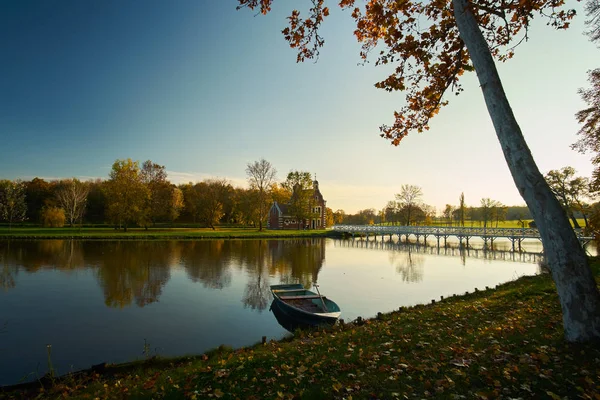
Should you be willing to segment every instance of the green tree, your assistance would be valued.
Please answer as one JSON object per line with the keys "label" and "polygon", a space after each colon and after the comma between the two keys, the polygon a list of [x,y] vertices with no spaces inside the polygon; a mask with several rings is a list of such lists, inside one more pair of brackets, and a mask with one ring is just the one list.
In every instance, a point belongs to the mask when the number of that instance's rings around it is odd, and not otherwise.
{"label": "green tree", "polygon": [[446,204],[445,208],[443,212],[443,215],[445,219],[450,226],[452,226],[452,221],[455,210],[455,208],[450,204]]}
{"label": "green tree", "polygon": [[492,217],[495,221],[496,225],[496,229],[498,227],[499,223],[500,222],[502,222],[506,221],[506,218],[508,207],[504,205],[500,202],[496,201],[494,205],[492,216]]}
{"label": "green tree", "polygon": [[460,224],[460,226],[464,227],[465,225],[466,209],[464,193],[462,193],[459,197],[458,216],[458,220]]}
{"label": "green tree", "polygon": [[9,180],[2,180],[0,183],[0,216],[9,223],[9,229],[11,229],[13,223],[25,221],[27,210],[25,188],[25,184],[20,180],[11,181]]}
{"label": "green tree", "polygon": [[285,181],[282,185],[285,189],[292,192],[292,195],[289,204],[289,212],[297,219],[298,229],[304,228],[305,221],[310,220],[313,215],[312,208],[313,196],[314,192],[313,187],[313,182],[310,173],[305,171],[290,171]]}
{"label": "green tree", "polygon": [[116,226],[123,227],[124,231],[132,224],[140,221],[144,214],[147,199],[149,195],[147,187],[142,179],[140,171],[139,162],[128,159],[126,160],[116,160],[113,164],[112,169],[109,175],[110,179],[106,183],[104,187],[106,196],[107,214],[110,219]]}
{"label": "green tree", "polygon": [[259,215],[259,231],[262,231],[263,227],[263,221],[266,220],[270,206],[269,202],[270,198],[270,193],[269,191],[276,178],[277,171],[267,160],[262,159],[253,163],[247,164],[246,173],[250,188],[256,191],[257,195],[255,198],[257,202],[257,208]]}

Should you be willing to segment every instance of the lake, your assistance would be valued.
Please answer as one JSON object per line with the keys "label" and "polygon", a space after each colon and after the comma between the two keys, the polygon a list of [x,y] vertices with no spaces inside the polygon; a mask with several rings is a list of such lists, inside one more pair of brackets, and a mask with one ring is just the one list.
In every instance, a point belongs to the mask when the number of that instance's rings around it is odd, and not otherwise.
{"label": "lake", "polygon": [[391,242],[307,238],[280,240],[111,241],[38,240],[34,241],[0,241],[0,386],[35,379],[47,371],[47,344],[51,345],[51,360],[58,373],[63,374],[104,362],[117,363],[140,359],[153,355],[172,356],[199,354],[223,344],[235,347],[250,346],[263,338],[278,339],[290,334],[279,323],[269,308],[272,300],[269,290],[271,284],[299,282],[308,287],[318,281],[321,292],[340,304],[344,321],[375,316],[379,312],[385,312],[454,294],[460,294],[537,273],[541,245],[533,244],[528,253],[513,253],[501,250],[510,246],[499,243],[499,251],[467,250]]}

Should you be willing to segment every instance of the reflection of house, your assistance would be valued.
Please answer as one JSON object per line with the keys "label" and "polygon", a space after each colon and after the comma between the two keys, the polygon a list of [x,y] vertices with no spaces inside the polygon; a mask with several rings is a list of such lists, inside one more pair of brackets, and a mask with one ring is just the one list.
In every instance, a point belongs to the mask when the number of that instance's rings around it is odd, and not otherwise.
{"label": "reflection of house", "polygon": [[269,211],[267,226],[270,229],[325,229],[326,225],[326,203],[319,189],[318,181],[313,181],[313,190],[312,199],[310,199],[307,212],[312,216],[302,221],[290,213],[290,204],[281,204],[274,202]]}

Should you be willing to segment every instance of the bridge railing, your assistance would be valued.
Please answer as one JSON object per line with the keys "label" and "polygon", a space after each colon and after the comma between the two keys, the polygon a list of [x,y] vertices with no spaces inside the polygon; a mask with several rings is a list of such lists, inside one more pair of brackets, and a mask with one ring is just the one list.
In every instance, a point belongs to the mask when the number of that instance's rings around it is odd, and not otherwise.
{"label": "bridge railing", "polygon": [[[475,236],[486,237],[529,238],[541,238],[539,231],[535,228],[504,228],[462,227],[420,226],[404,226],[382,225],[334,225],[333,229],[340,232],[369,234],[380,235],[421,235],[471,237]],[[581,229],[575,229],[577,236],[581,238],[585,238]]]}

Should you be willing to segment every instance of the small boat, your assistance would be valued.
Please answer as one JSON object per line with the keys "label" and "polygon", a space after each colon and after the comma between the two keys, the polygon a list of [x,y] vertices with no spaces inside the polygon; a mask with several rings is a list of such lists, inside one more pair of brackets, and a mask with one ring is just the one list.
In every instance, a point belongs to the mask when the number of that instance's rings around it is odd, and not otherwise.
{"label": "small boat", "polygon": [[339,317],[341,313],[339,306],[333,301],[321,295],[316,284],[317,294],[311,291],[306,289],[300,284],[284,284],[280,285],[271,285],[270,288],[274,298],[274,304],[284,313],[289,317],[294,319],[301,323],[311,325],[330,324],[335,322]]}

